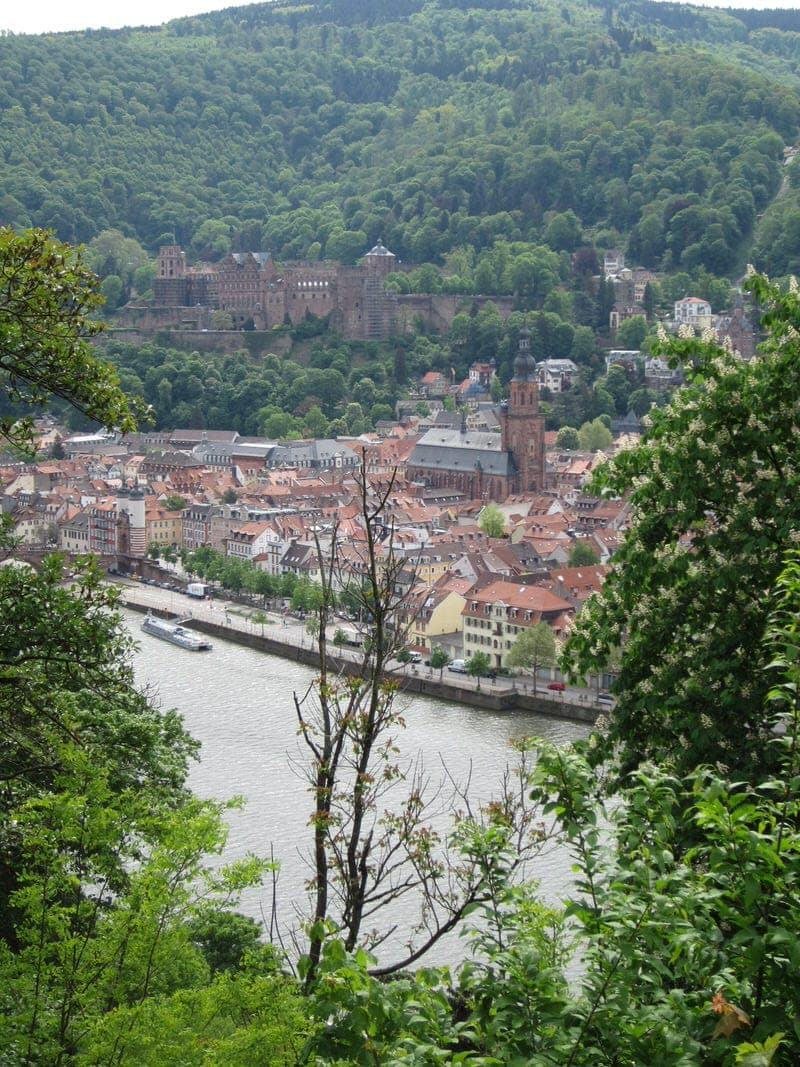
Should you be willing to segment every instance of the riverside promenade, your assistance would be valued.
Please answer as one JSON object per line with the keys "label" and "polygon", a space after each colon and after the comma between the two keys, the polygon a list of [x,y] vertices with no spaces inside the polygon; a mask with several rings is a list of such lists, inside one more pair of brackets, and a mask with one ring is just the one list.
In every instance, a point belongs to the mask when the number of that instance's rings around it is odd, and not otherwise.
{"label": "riverside promenade", "polygon": [[[185,619],[190,627],[210,636],[314,667],[318,661],[318,651],[302,623],[269,613],[242,609],[241,605],[217,599],[211,601],[191,600],[186,596],[139,584],[115,583],[120,592],[121,605],[140,613],[150,612],[166,619]],[[476,679],[463,675],[436,671],[424,666],[393,662],[387,674],[400,682],[403,690],[454,703],[498,711],[524,711],[593,725],[602,710],[592,700],[589,690],[568,689],[564,694],[541,689],[534,695],[531,683],[522,683],[516,678]],[[330,661],[335,668],[349,674],[361,674],[361,658],[358,653],[336,647],[330,647]]]}

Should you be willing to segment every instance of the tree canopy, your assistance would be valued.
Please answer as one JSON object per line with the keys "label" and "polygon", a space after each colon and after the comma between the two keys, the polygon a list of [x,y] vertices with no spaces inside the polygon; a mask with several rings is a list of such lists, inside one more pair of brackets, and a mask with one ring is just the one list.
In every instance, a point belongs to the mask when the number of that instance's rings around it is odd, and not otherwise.
{"label": "tree canopy", "polygon": [[[0,222],[51,227],[63,241],[88,242],[93,266],[117,279],[120,299],[148,284],[139,256],[175,239],[205,260],[243,249],[271,248],[279,257],[353,259],[382,237],[403,261],[440,264],[455,252],[448,284],[474,292],[512,291],[529,298],[546,295],[558,279],[560,264],[592,236],[601,249],[621,245],[644,266],[726,274],[736,268],[741,245],[780,185],[783,145],[795,141],[798,124],[796,54],[781,31],[749,28],[742,12],[707,13],[688,30],[669,25],[656,5],[630,2],[614,5],[613,25],[604,5],[547,0],[535,6],[407,2],[377,13],[359,0],[321,0],[311,4],[258,5],[179,20],[158,28],[3,38],[0,146]],[[497,241],[529,245],[510,262]],[[781,209],[794,225],[798,208],[791,197]]]}
{"label": "tree canopy", "polygon": [[796,291],[782,292],[758,277],[748,283],[764,309],[762,323],[768,333],[759,358],[747,363],[700,339],[675,339],[664,353],[683,366],[689,381],[666,408],[652,410],[646,437],[638,447],[625,451],[597,473],[591,489],[598,494],[629,495],[632,522],[602,590],[580,615],[568,647],[568,661],[574,670],[598,669],[621,642],[622,654],[612,732],[628,763],[669,754],[679,767],[718,762],[758,775],[768,760],[769,725],[763,708],[767,682],[762,637],[769,608],[768,594],[800,529],[795,413],[800,399],[799,300]]}
{"label": "tree canopy", "polygon": [[96,357],[89,341],[100,329],[89,317],[101,303],[95,277],[83,267],[78,253],[39,230],[17,235],[7,228],[0,228],[0,388],[6,397],[0,410],[0,434],[17,445],[30,444],[29,407],[46,405],[54,395],[111,430],[134,430],[137,405],[123,394],[113,368]]}
{"label": "tree canopy", "polygon": [[483,507],[478,518],[478,524],[483,533],[488,537],[493,538],[497,538],[501,537],[505,534],[506,526],[506,517],[499,507],[493,503],[489,503]]}
{"label": "tree canopy", "polygon": [[522,630],[518,635],[506,658],[507,666],[514,668],[522,668],[531,672],[534,680],[534,693],[535,691],[539,669],[552,667],[556,660],[556,643],[555,636],[550,626],[542,621]]}

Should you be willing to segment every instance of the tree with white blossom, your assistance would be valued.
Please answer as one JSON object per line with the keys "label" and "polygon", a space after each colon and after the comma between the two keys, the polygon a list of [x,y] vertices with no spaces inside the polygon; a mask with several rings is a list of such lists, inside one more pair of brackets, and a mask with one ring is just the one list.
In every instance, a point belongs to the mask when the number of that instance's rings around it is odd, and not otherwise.
{"label": "tree with white blossom", "polygon": [[623,645],[610,737],[620,750],[623,770],[650,758],[671,759],[680,771],[704,763],[719,764],[755,779],[766,773],[769,762],[769,724],[763,710],[766,687],[762,639],[768,611],[768,593],[780,572],[787,551],[800,540],[800,511],[798,435],[800,428],[800,300],[794,284],[784,293],[762,277],[751,275],[746,284],[761,307],[765,339],[756,358],[747,363],[705,338],[680,337],[656,346],[674,365],[682,364],[687,381],[667,407],[651,412],[642,444],[617,456],[596,474],[591,490],[609,497],[629,496],[632,522],[601,592],[583,610],[565,650],[565,665],[575,676],[601,670],[615,646]]}

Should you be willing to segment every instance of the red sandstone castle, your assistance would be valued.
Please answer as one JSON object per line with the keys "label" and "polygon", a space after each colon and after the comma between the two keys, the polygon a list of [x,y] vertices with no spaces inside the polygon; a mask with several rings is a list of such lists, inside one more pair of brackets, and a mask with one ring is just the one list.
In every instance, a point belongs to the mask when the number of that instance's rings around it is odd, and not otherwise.
{"label": "red sandstone castle", "polygon": [[330,316],[330,324],[348,337],[380,340],[388,338],[394,332],[397,300],[395,293],[385,289],[385,280],[397,267],[396,257],[380,242],[365,255],[363,266],[350,267],[329,261],[287,264],[279,269],[268,252],[231,253],[217,265],[194,268],[187,267],[185,254],[178,245],[164,246],[159,250],[158,275],[154,283],[155,306],[167,308],[213,308],[230,313],[234,327],[241,327],[251,320],[256,329],[266,329],[287,323],[297,325],[310,314],[320,317]]}
{"label": "red sandstone castle", "polygon": [[510,389],[510,398],[500,405],[501,434],[432,428],[420,439],[408,461],[407,477],[436,488],[449,487],[460,489],[475,499],[502,501],[512,494],[530,494],[541,490],[545,484],[544,418],[539,414],[536,364],[530,352],[530,332],[522,329]]}

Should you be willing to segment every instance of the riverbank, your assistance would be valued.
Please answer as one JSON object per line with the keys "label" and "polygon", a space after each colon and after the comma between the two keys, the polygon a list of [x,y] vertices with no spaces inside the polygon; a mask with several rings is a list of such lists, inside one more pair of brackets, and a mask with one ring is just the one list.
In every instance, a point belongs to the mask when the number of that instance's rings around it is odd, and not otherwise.
{"label": "riverbank", "polygon": [[[410,668],[400,672],[388,672],[400,682],[404,691],[450,702],[500,712],[527,712],[592,725],[596,720],[600,710],[589,702],[575,703],[562,697],[556,698],[522,691],[516,688],[494,687],[488,679],[483,680],[480,688],[469,683],[461,684],[450,675],[439,680],[433,673],[427,674],[427,668]],[[233,625],[231,617],[216,619],[203,617],[198,613],[192,614],[190,627],[207,635],[297,662],[314,668],[319,661],[315,648],[280,638],[280,631],[267,635]],[[141,614],[150,611],[161,617],[170,619],[185,618],[187,614],[146,603],[134,587],[120,587],[121,602],[128,608]],[[350,674],[360,674],[360,661],[331,649],[330,660],[337,669]]]}

